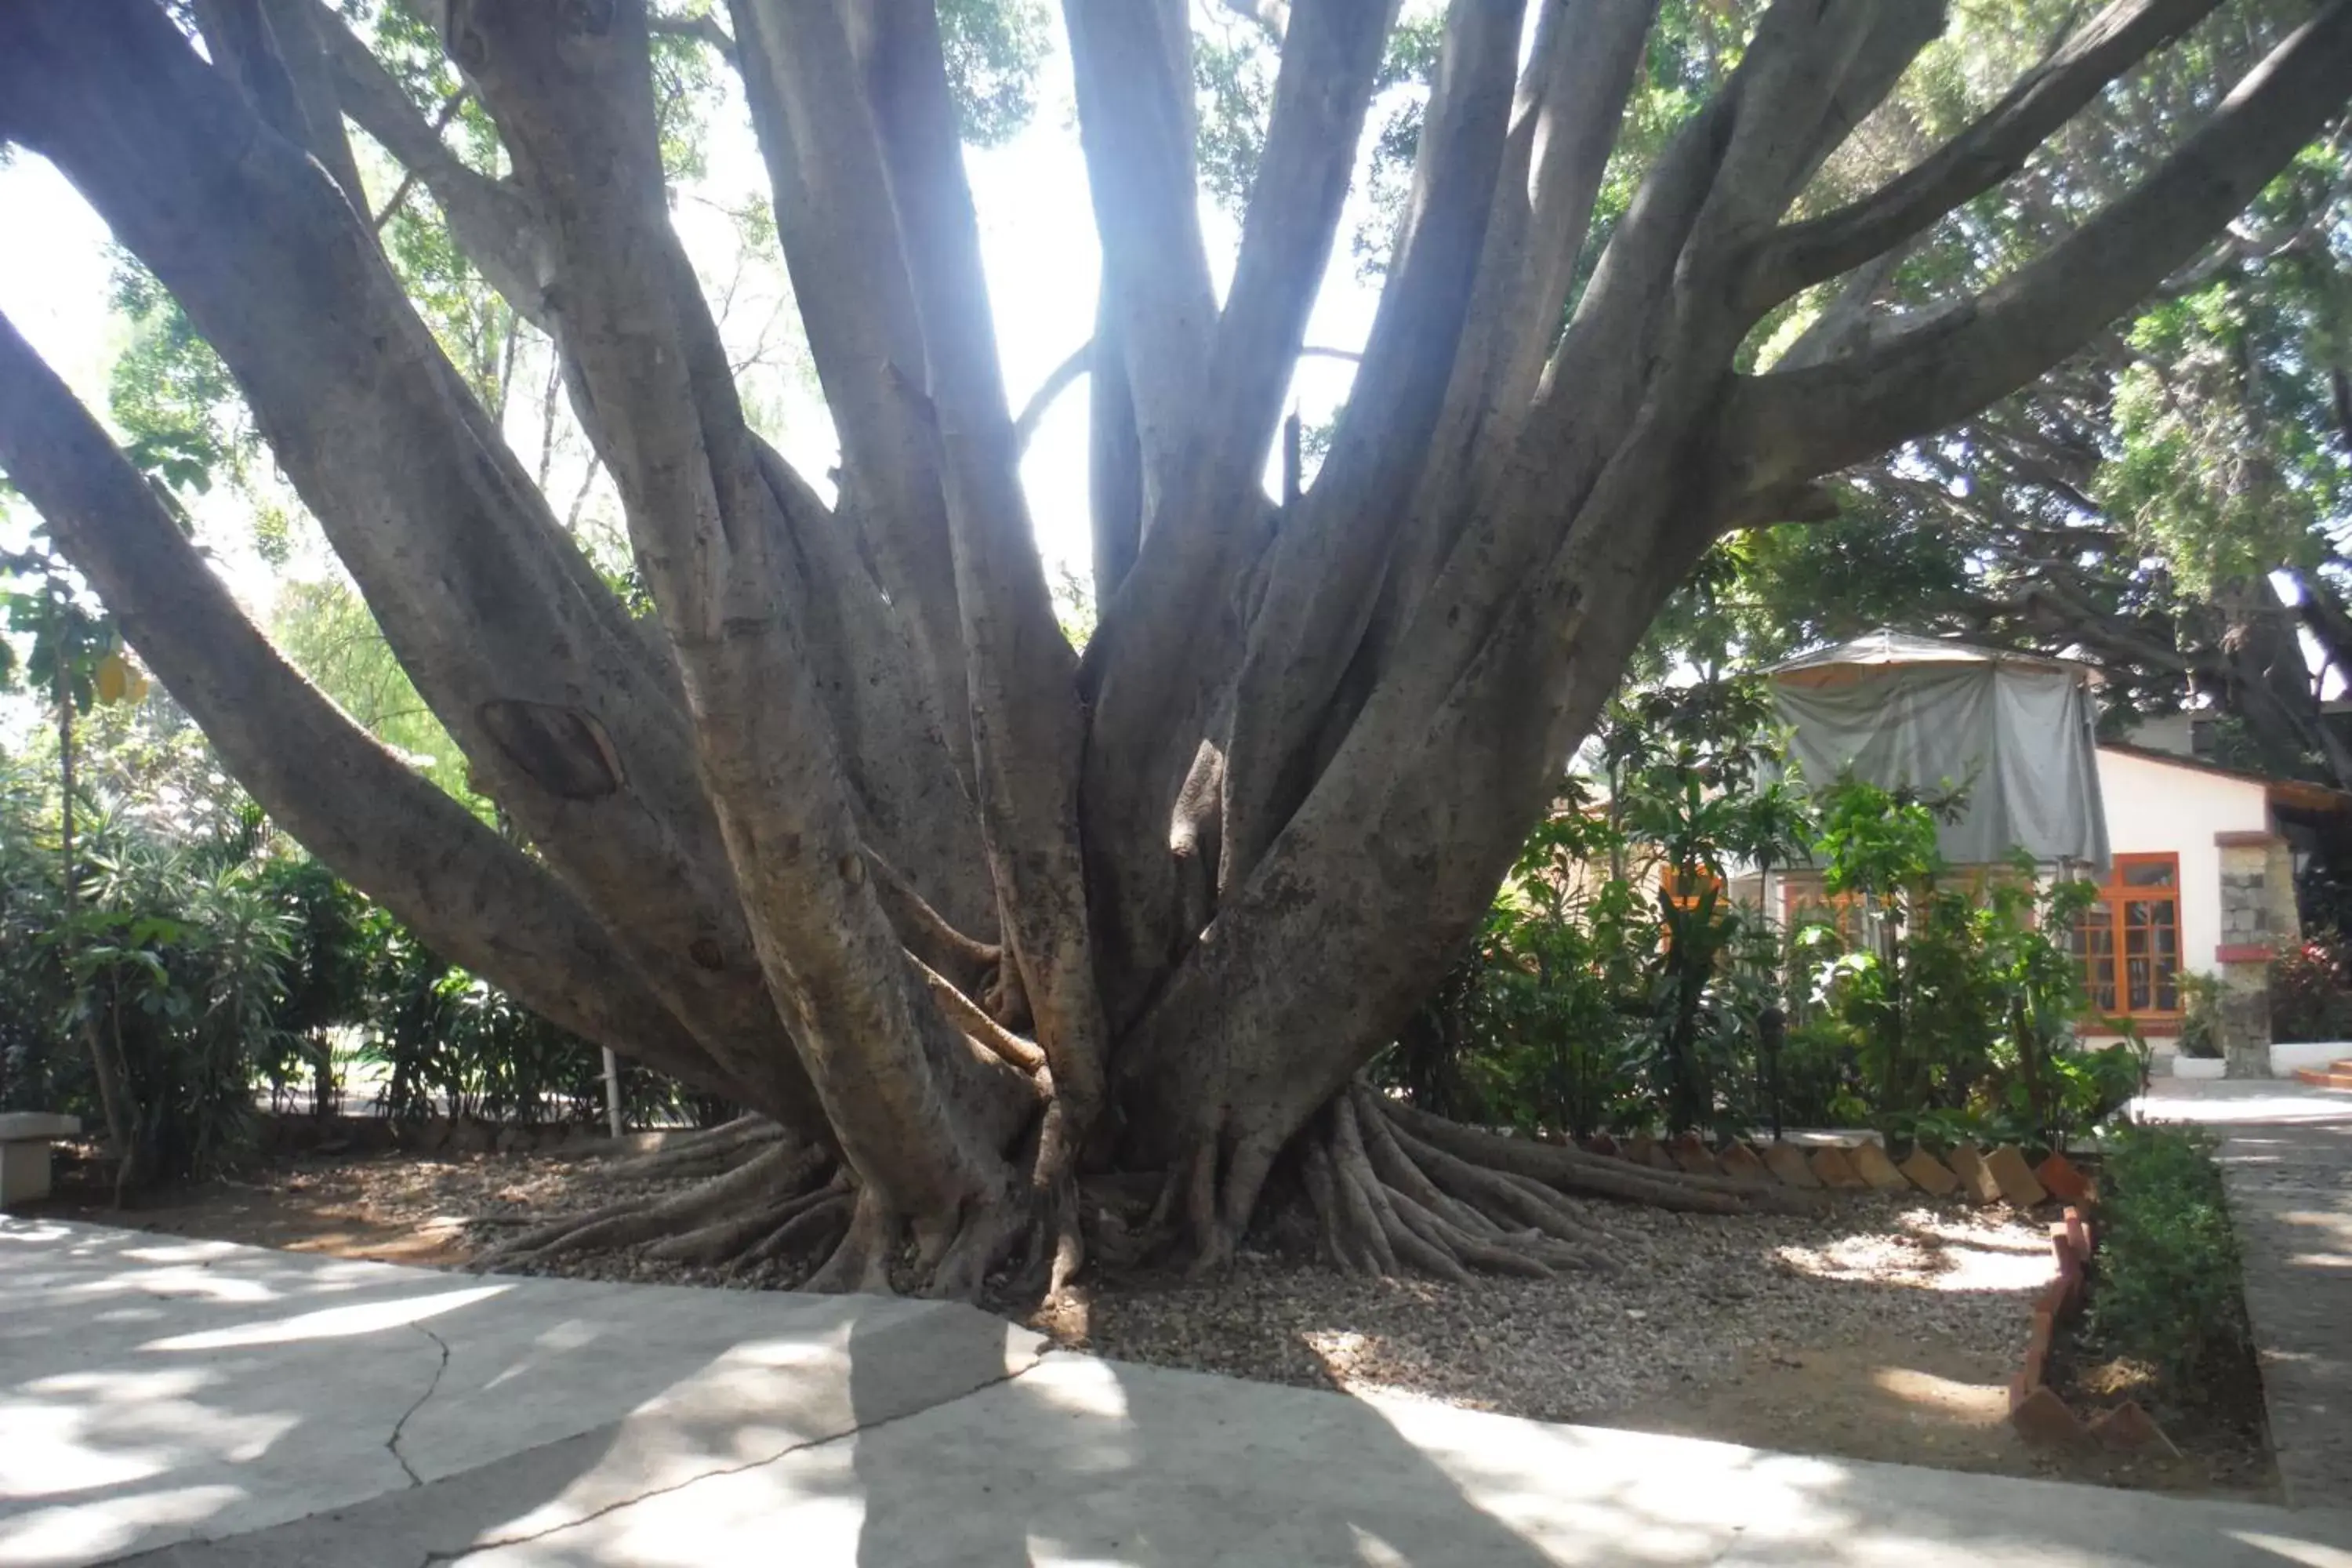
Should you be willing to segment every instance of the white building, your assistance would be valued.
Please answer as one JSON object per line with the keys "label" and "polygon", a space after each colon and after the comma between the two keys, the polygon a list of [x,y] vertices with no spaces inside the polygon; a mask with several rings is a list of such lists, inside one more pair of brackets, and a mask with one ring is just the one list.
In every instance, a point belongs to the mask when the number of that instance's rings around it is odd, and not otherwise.
{"label": "white building", "polygon": [[[2186,1013],[2183,974],[2207,975],[2221,983],[2220,1026],[2238,1074],[2269,1071],[2267,965],[2278,944],[2298,934],[2294,879],[2323,821],[2352,812],[2352,796],[2321,786],[2227,769],[2189,755],[2189,726],[2150,727],[2147,745],[2095,743],[2092,738],[2094,672],[2080,664],[1882,632],[1777,667],[1774,689],[1800,764],[1817,785],[1843,769],[1886,787],[1968,786],[1969,810],[1942,832],[1944,854],[1958,867],[1998,868],[2008,846],[2022,846],[2053,875],[2098,879],[2103,897],[2073,935],[2097,1016],[2126,1016],[2166,1055]],[[1820,900],[1819,874],[1796,869],[1759,890],[1783,912]]]}

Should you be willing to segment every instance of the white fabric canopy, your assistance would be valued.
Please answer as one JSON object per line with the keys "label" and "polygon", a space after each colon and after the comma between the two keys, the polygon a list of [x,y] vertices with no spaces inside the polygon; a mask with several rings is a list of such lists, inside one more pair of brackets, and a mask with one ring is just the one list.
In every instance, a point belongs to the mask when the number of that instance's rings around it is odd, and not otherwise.
{"label": "white fabric canopy", "polygon": [[1843,772],[1884,787],[1909,787],[1927,795],[1963,787],[1969,803],[1958,821],[1939,826],[1940,850],[1956,865],[2004,861],[2020,846],[2042,862],[2069,859],[2105,868],[2109,849],[2096,764],[2094,710],[2085,672],[2073,665],[1906,638],[1894,647],[1882,633],[1851,646],[1858,657],[1841,660],[1842,648],[1805,657],[1774,670],[1773,696],[1781,719],[1793,729],[1791,760],[1811,788],[1823,790]]}

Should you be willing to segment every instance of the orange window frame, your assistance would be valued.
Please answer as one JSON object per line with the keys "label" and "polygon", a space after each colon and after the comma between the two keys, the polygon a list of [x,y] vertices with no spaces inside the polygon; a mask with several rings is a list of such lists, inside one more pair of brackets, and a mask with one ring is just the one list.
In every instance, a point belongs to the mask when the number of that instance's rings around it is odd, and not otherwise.
{"label": "orange window frame", "polygon": [[1828,919],[1818,923],[1829,924],[1850,949],[1861,941],[1865,907],[1863,896],[1850,890],[1833,895],[1827,892],[1822,874],[1815,873],[1804,876],[1785,876],[1781,885],[1782,929],[1795,930],[1801,915],[1811,911],[1827,915]]}
{"label": "orange window frame", "polygon": [[1687,876],[1682,868],[1668,864],[1660,870],[1659,890],[1673,907],[1685,910],[1696,909],[1704,892],[1711,889],[1719,903],[1725,893],[1725,883],[1722,878],[1712,871],[1701,870]]}
{"label": "orange window frame", "polygon": [[[1660,867],[1658,889],[1664,900],[1675,910],[1686,912],[1696,910],[1704,891],[1711,888],[1718,902],[1725,897],[1726,886],[1722,878],[1712,871],[1700,869],[1687,876],[1677,867],[1669,864]],[[1670,947],[1673,938],[1672,927],[1662,916],[1658,936],[1661,952]]]}
{"label": "orange window frame", "polygon": [[2175,851],[2116,854],[2097,900],[2078,918],[2069,940],[2073,952],[2083,966],[2093,1016],[2176,1025],[2182,1013],[2179,982],[2182,967],[2180,858]]}

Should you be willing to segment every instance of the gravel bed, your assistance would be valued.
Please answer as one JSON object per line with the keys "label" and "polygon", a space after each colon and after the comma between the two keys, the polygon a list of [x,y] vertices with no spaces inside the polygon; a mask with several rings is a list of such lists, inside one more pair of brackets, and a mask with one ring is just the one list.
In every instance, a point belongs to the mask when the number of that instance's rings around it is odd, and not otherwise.
{"label": "gravel bed", "polygon": [[1059,1325],[1065,1342],[1110,1357],[1302,1385],[1402,1393],[1484,1410],[1556,1421],[1605,1422],[1632,1413],[1668,1391],[1688,1392],[1729,1379],[1752,1353],[1785,1357],[1891,1333],[2004,1359],[2021,1352],[2031,1298],[2053,1269],[2044,1229],[2005,1210],[1984,1212],[1880,1197],[1854,1197],[1817,1216],[1702,1216],[1594,1205],[1591,1217],[1617,1237],[1615,1272],[1531,1280],[1482,1277],[1467,1289],[1431,1280],[1364,1280],[1293,1258],[1245,1252],[1229,1276],[1203,1282],[1136,1277],[1097,1282],[1084,1311]]}

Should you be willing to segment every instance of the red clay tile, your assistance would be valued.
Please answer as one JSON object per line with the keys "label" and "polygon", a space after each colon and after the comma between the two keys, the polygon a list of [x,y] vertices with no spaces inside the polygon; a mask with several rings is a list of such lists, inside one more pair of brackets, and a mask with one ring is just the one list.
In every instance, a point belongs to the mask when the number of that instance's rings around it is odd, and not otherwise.
{"label": "red clay tile", "polygon": [[1831,1189],[1851,1191],[1866,1190],[1869,1184],[1855,1170],[1844,1152],[1833,1147],[1823,1147],[1814,1151],[1807,1163],[1822,1185]]}
{"label": "red clay tile", "polygon": [[2071,1446],[2083,1442],[2084,1435],[2082,1426],[2074,1414],[2047,1384],[2032,1388],[2011,1413],[2011,1423],[2028,1441],[2047,1446]]}
{"label": "red clay tile", "polygon": [[2084,1200],[2089,1186],[2088,1179],[2062,1152],[2053,1151],[2034,1170],[2035,1178],[2049,1194],[2067,1204],[2078,1204]]}
{"label": "red clay tile", "polygon": [[1964,1143],[1954,1149],[1948,1158],[1949,1165],[1959,1180],[1963,1194],[1975,1204],[1985,1205],[2000,1201],[2001,1193],[1999,1182],[1986,1165],[1982,1156],[1973,1144]]}
{"label": "red clay tile", "polygon": [[1772,1184],[1775,1179],[1771,1172],[1756,1152],[1744,1142],[1733,1142],[1717,1152],[1715,1158],[1721,1172],[1726,1177],[1744,1185],[1765,1186]]}
{"label": "red clay tile", "polygon": [[1874,1189],[1883,1192],[1907,1192],[1911,1186],[1908,1179],[1899,1171],[1883,1148],[1875,1142],[1866,1142],[1848,1152],[1848,1158],[1857,1174]]}
{"label": "red clay tile", "polygon": [[1716,1159],[1705,1143],[1696,1134],[1684,1133],[1666,1146],[1666,1151],[1674,1164],[1685,1173],[1697,1175],[1716,1175],[1721,1173]]}
{"label": "red clay tile", "polygon": [[2179,1450],[2137,1402],[2128,1399],[2121,1405],[2096,1415],[2087,1425],[2087,1433],[2108,1447],[2126,1451],[2154,1450],[2172,1458],[2179,1458]]}
{"label": "red clay tile", "polygon": [[1775,1142],[1760,1151],[1762,1161],[1774,1176],[1785,1185],[1804,1189],[1819,1189],[1822,1184],[1809,1164],[1804,1151],[1796,1145]]}
{"label": "red clay tile", "polygon": [[2034,1175],[2021,1151],[2013,1145],[2002,1145],[1985,1156],[1985,1164],[2007,1201],[2019,1208],[2031,1208],[2044,1201],[2049,1194]]}
{"label": "red clay tile", "polygon": [[1936,1197],[1948,1196],[1961,1186],[1960,1179],[1947,1166],[1923,1147],[1916,1146],[1897,1168],[1914,1185]]}

